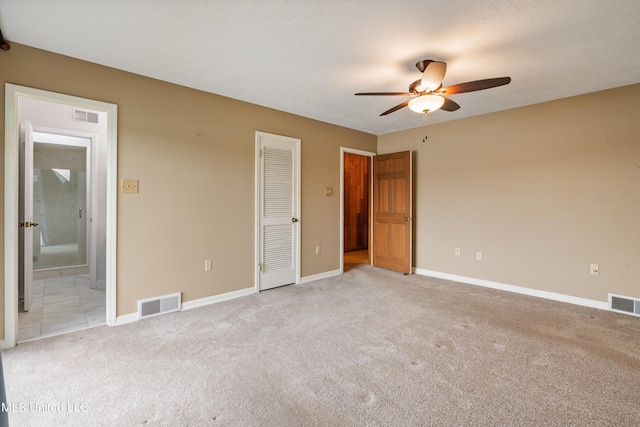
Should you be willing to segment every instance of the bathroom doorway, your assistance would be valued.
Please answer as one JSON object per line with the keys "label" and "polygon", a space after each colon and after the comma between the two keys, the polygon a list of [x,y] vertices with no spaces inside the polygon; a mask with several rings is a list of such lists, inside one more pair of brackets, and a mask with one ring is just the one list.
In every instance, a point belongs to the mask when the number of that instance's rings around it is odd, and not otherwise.
{"label": "bathroom doorway", "polygon": [[[99,172],[105,169],[106,163],[100,156],[100,113],[82,110],[69,106],[20,97],[18,104],[20,133],[19,182],[21,224],[19,236],[18,327],[18,342],[69,332],[106,323],[106,291],[104,271],[106,248],[104,215],[106,193],[105,182],[100,180]],[[57,115],[61,115],[58,120],[50,120]]]}
{"label": "bathroom doorway", "polygon": [[[106,325],[113,326],[117,324],[116,307],[117,187],[117,105],[110,103],[5,83],[5,159],[4,170],[5,192],[4,214],[5,222],[4,251],[4,341],[0,341],[4,349],[13,348],[18,342],[19,328],[40,328],[46,312],[49,320],[67,324],[69,328],[58,333],[89,327],[90,316],[76,312],[75,317],[65,318],[55,312],[60,308],[53,300],[55,310],[48,309],[41,312],[39,317],[35,314],[33,301],[29,313],[32,319],[25,319],[19,312],[19,277],[20,273],[19,256],[20,224],[26,221],[19,217],[19,143],[20,124],[29,121],[37,126],[98,134],[90,155],[93,162],[93,175],[97,177],[91,184],[92,203],[98,206],[90,220],[91,226],[98,229],[96,243],[96,285],[105,289],[103,296],[95,300],[86,299],[92,282],[88,275],[64,276],[42,280],[43,297],[48,286],[46,280],[54,282],[49,284],[60,292],[59,300],[67,304],[67,308],[77,310],[80,305],[85,309],[104,303],[106,307]],[[84,324],[80,323],[81,315],[84,319]]]}

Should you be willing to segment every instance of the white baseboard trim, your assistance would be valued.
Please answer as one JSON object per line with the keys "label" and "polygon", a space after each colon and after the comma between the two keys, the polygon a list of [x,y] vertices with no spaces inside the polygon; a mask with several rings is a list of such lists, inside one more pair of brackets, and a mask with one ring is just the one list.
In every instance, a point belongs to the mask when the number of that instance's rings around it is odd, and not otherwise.
{"label": "white baseboard trim", "polygon": [[539,290],[518,286],[478,279],[455,275],[423,269],[415,268],[414,271],[415,274],[459,282],[474,285],[516,293],[562,302],[593,308],[604,310],[608,310],[608,302],[594,300],[552,292]]}
{"label": "white baseboard trim", "polygon": [[333,277],[342,274],[341,269],[336,269],[338,270],[329,271],[313,275],[307,276],[301,278],[299,283],[301,283],[301,284],[310,282],[322,279]]}
{"label": "white baseboard trim", "polygon": [[[204,306],[245,296],[251,295],[255,293],[255,287],[248,288],[216,295],[182,303],[181,310],[188,310]],[[131,313],[117,317],[116,322],[116,326],[118,326],[138,321],[138,312],[134,313]]]}
{"label": "white baseboard trim", "polygon": [[187,310],[205,306],[241,297],[255,294],[255,287],[250,287],[252,288],[247,288],[222,294],[216,295],[182,303],[182,310]]}
{"label": "white baseboard trim", "polygon": [[118,326],[126,324],[135,322],[139,320],[138,317],[138,313],[130,313],[125,315],[119,316],[117,316],[116,321],[116,326]]}

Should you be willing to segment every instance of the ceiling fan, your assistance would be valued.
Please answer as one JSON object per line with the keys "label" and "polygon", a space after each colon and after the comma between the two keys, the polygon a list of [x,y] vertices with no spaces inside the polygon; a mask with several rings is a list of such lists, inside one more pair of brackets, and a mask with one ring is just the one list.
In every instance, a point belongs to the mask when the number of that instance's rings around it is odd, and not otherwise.
{"label": "ceiling fan", "polygon": [[502,77],[479,80],[442,87],[442,82],[446,72],[446,63],[432,60],[421,60],[415,64],[419,71],[423,73],[422,78],[410,84],[407,92],[372,92],[358,93],[354,95],[377,96],[412,96],[413,98],[391,108],[381,114],[382,117],[408,106],[412,110],[419,113],[427,113],[440,109],[451,112],[459,109],[460,105],[445,96],[487,89],[504,85],[511,82],[511,77]]}

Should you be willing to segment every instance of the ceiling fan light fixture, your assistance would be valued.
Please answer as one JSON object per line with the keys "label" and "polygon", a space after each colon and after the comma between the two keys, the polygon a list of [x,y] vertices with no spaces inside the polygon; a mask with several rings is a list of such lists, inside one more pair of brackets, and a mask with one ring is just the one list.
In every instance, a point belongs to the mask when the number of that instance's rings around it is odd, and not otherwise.
{"label": "ceiling fan light fixture", "polygon": [[431,112],[441,108],[445,101],[445,100],[442,96],[429,94],[430,95],[424,95],[414,98],[410,101],[408,105],[411,110],[418,113],[422,113]]}

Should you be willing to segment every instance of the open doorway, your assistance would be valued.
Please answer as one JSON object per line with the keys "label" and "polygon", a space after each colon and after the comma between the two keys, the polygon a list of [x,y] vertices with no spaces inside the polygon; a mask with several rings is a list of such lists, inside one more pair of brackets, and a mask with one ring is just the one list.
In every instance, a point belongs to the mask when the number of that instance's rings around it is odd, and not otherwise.
{"label": "open doorway", "polygon": [[[116,286],[115,277],[117,162],[117,105],[14,85],[6,83],[5,150],[5,338],[2,348],[12,348],[19,341],[76,330],[101,324],[116,325],[115,296]],[[53,307],[43,310],[43,301],[36,301],[35,295],[47,293],[47,280],[52,281],[50,289],[59,293]],[[23,128],[30,128],[31,161],[20,161],[26,145]],[[50,323],[59,323],[62,328],[52,333],[43,328],[45,314],[49,314]],[[32,200],[31,211],[26,215],[17,209],[25,204],[25,200]],[[77,311],[75,319],[65,318],[59,313]],[[32,288],[27,289],[23,274],[31,275]],[[29,182],[31,197],[22,194]],[[30,319],[25,319],[24,313],[32,315]],[[21,172],[28,164],[29,170]]]}
{"label": "open doorway", "polygon": [[19,229],[19,269],[18,342],[69,332],[106,323],[105,259],[106,255],[106,159],[104,155],[106,143],[106,113],[25,97],[18,97],[19,143],[19,191],[21,223]]}
{"label": "open doorway", "polygon": [[[70,112],[79,110],[53,103],[21,98],[18,102],[20,129],[20,207],[19,262],[18,342],[64,333],[104,324],[106,319],[105,259],[106,253],[105,204],[106,190],[104,176],[107,161],[100,154],[100,140],[106,142],[105,127],[100,125],[100,119],[106,121],[106,113],[96,113],[94,123],[73,120]],[[65,128],[43,127],[40,123],[45,114],[48,122]],[[62,119],[48,119],[60,110]]]}
{"label": "open doorway", "polygon": [[[363,263],[411,275],[413,262],[412,246],[413,242],[412,227],[412,153],[408,151],[379,155],[369,152],[341,147],[340,180],[341,187],[340,214],[340,272],[344,273],[346,264],[349,268]],[[353,252],[346,242],[349,231],[345,225],[346,221],[354,222],[353,213],[345,213],[347,209],[345,205],[352,203],[351,198],[346,197],[347,192],[359,191],[347,176],[350,172],[345,169],[345,162],[352,157],[345,154],[354,154],[362,158],[355,158],[362,163],[368,157],[369,173],[355,172],[359,175],[367,176],[369,201],[365,203],[355,196],[353,204],[366,204],[369,210],[366,216],[368,245],[367,250],[356,248]],[[360,221],[364,221],[360,212]],[[346,215],[352,215],[348,220]],[[355,214],[359,213],[356,207]]]}
{"label": "open doorway", "polygon": [[78,267],[80,273],[89,273],[89,269],[94,267],[91,258],[91,245],[96,239],[91,230],[91,182],[95,179],[90,153],[94,138],[76,137],[69,135],[34,132],[33,141],[33,217],[39,224],[33,236],[33,273],[49,271],[60,276],[73,275],[65,270]]}
{"label": "open doorway", "polygon": [[372,236],[371,223],[372,181],[372,161],[374,153],[342,147],[341,152],[341,270],[343,272],[359,264],[371,264]]}

